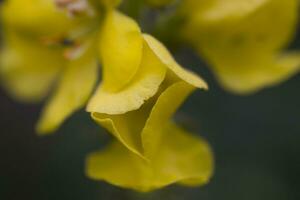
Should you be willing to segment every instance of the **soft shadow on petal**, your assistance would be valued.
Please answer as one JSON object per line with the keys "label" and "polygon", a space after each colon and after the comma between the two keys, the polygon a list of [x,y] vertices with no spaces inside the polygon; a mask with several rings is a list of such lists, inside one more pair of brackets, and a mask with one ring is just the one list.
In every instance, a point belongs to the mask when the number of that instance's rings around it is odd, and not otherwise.
{"label": "soft shadow on petal", "polygon": [[133,20],[125,15],[116,11],[108,11],[106,17],[99,35],[99,40],[98,44],[100,57],[102,61],[103,67],[103,87],[108,91],[115,92],[125,87],[133,78],[137,72],[141,63],[142,55],[143,42],[141,33],[138,24]]}

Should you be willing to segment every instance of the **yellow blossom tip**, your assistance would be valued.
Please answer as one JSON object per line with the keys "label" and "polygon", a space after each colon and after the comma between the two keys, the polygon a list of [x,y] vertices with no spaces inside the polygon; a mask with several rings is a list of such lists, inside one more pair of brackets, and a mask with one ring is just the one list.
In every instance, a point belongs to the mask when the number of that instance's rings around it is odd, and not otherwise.
{"label": "yellow blossom tip", "polygon": [[194,73],[189,71],[189,70],[182,68],[174,59],[170,53],[166,48],[165,46],[152,36],[147,34],[143,34],[143,37],[146,42],[151,49],[162,62],[173,72],[180,78],[185,81],[192,85],[193,85],[198,88],[204,89],[208,89],[208,86],[206,82],[200,77]]}

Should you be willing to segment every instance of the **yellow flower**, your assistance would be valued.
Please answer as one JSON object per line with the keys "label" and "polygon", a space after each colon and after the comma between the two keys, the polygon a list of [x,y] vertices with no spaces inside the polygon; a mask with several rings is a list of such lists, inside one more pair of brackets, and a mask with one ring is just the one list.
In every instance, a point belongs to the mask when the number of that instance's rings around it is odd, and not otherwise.
{"label": "yellow flower", "polygon": [[[142,58],[135,57],[139,62],[138,69],[132,68],[134,76],[119,90],[109,90],[113,88],[119,88],[119,82],[112,83],[108,86],[105,78],[89,103],[88,110],[96,122],[107,129],[117,140],[104,150],[90,155],[87,162],[87,173],[89,177],[99,180],[104,180],[112,184],[141,191],[153,190],[177,182],[184,185],[199,185],[204,184],[210,179],[213,169],[212,153],[206,142],[199,138],[190,135],[172,122],[171,117],[189,94],[197,88],[207,88],[206,84],[202,79],[180,67],[167,51],[164,46],[151,36],[139,34],[143,39]],[[124,65],[107,65],[112,66],[124,67]],[[124,78],[128,77],[128,73],[123,73]],[[126,51],[128,56],[133,51]]]}
{"label": "yellow flower", "polygon": [[182,6],[182,11],[186,17],[186,23],[183,31],[185,36],[195,47],[203,58],[208,62],[219,80],[225,88],[237,93],[241,94],[254,92],[268,86],[277,84],[287,79],[299,71],[300,63],[300,57],[299,52],[284,51],[284,49],[293,38],[298,20],[298,10],[299,4],[298,0],[262,0],[258,1],[248,0],[212,0],[210,1],[184,0]]}
{"label": "yellow flower", "polygon": [[[1,7],[1,18],[4,28],[4,46],[1,50],[0,57],[0,75],[7,90],[15,97],[20,100],[27,101],[37,101],[47,96],[52,86],[55,86],[52,96],[43,111],[40,119],[37,125],[38,132],[42,134],[50,133],[56,130],[69,115],[84,106],[97,80],[98,71],[97,66],[98,62],[95,43],[97,39],[96,35],[101,24],[101,15],[95,11],[93,14],[84,12],[84,10],[71,16],[68,15],[69,10],[57,8],[52,0],[28,0],[24,1],[14,0],[7,0]],[[64,42],[71,43],[65,45]]]}

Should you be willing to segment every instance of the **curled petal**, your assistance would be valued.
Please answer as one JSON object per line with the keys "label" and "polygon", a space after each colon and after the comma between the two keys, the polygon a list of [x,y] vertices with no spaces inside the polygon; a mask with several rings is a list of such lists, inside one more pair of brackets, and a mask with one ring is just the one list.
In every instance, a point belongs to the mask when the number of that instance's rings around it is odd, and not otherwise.
{"label": "curled petal", "polygon": [[163,91],[148,101],[138,110],[119,115],[111,115],[96,113],[92,114],[93,119],[102,126],[106,128],[110,132],[127,148],[134,153],[147,160],[151,158],[158,148],[160,144],[161,135],[165,125],[170,119],[171,117],[186,98],[195,88],[192,86],[184,82],[171,83],[171,85],[165,81],[160,90]]}
{"label": "curled petal", "polygon": [[158,41],[158,40],[151,36],[146,34],[143,35],[145,42],[146,40],[147,44],[156,55],[165,65],[165,66],[181,79],[194,86],[198,88],[200,88],[207,89],[208,87],[206,83],[203,79],[191,72],[181,67],[174,59],[170,53],[163,44]]}
{"label": "curled petal", "polygon": [[161,147],[155,157],[149,163],[124,148],[120,143],[114,142],[102,151],[93,153],[88,157],[86,173],[90,177],[97,180],[103,180],[121,187],[133,189],[144,192],[150,191],[156,189],[175,183],[192,186],[201,185],[208,182],[213,172],[213,162],[211,150],[208,145],[203,139],[193,136],[171,123],[169,123],[164,127]]}
{"label": "curled petal", "polygon": [[135,76],[129,84],[124,88],[120,91],[116,92],[112,92],[106,89],[105,84],[105,79],[100,85],[98,89],[88,104],[87,111],[92,112],[104,113],[109,114],[122,114],[140,108],[143,103],[150,98],[154,96],[165,77],[166,71],[165,65],[159,61],[155,56],[151,50],[151,49],[144,45],[143,51],[143,55],[141,63],[137,72]]}

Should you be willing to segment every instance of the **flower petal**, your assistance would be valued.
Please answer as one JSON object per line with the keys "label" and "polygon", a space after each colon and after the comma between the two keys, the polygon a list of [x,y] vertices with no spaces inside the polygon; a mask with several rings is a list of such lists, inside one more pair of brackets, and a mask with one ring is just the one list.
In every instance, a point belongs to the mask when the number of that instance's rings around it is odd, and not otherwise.
{"label": "flower petal", "polygon": [[100,30],[99,48],[100,56],[102,60],[103,66],[103,87],[108,91],[112,91],[116,92],[124,87],[131,81],[138,70],[141,62],[142,56],[143,41],[139,27],[135,21],[124,15],[118,12],[113,11],[108,12],[101,31]]}
{"label": "flower petal", "polygon": [[210,149],[208,145],[203,139],[193,136],[172,124],[168,124],[164,130],[161,147],[158,153],[150,163],[145,161],[139,157],[126,150],[120,143],[115,142],[109,146],[103,151],[93,153],[88,157],[87,162],[86,172],[89,177],[98,180],[103,180],[115,185],[122,187],[133,189],[144,192],[160,188],[177,182],[186,185],[192,186],[201,185],[207,183],[211,176],[213,171],[213,157]]}
{"label": "flower petal", "polygon": [[96,55],[93,53],[95,49],[91,48],[77,59],[70,61],[64,72],[63,76],[59,83],[58,87],[55,92],[53,96],[48,103],[43,111],[42,115],[37,125],[37,129],[40,134],[45,134],[50,133],[56,130],[61,124],[64,120],[74,112],[79,109],[85,104],[88,99],[97,80],[97,62]]}
{"label": "flower petal", "polygon": [[169,121],[171,117],[186,98],[195,88],[192,86],[182,81],[174,83],[169,83],[167,79],[160,88],[161,92],[157,93],[157,97],[154,97],[145,103],[140,109],[119,115],[111,115],[96,113],[92,114],[93,119],[100,125],[106,128],[110,132],[125,146],[134,153],[147,160],[155,154],[160,142],[162,132],[160,131],[164,129],[165,124]]}
{"label": "flower petal", "polygon": [[[142,59],[141,64],[135,76],[129,84],[119,92],[112,92],[106,89],[105,84],[105,79],[100,85],[98,89],[88,104],[87,111],[92,112],[104,113],[109,114],[122,114],[140,108],[143,103],[150,98],[154,96],[165,77],[166,71],[165,65],[159,61],[155,56],[151,50],[151,49],[144,45],[143,51],[143,55]],[[119,72],[122,73],[122,71]]]}
{"label": "flower petal", "polygon": [[160,130],[163,130],[177,110],[183,103],[188,96],[197,88],[183,81],[179,81],[169,86],[164,86],[168,88],[160,94],[153,107],[145,124],[141,134],[142,145],[144,150],[144,154],[146,158],[151,160],[153,157],[153,155],[156,155],[157,151],[160,151],[161,139],[163,136],[163,132]]}

